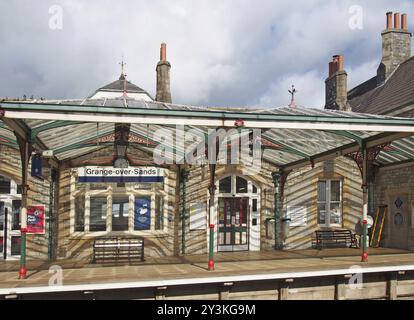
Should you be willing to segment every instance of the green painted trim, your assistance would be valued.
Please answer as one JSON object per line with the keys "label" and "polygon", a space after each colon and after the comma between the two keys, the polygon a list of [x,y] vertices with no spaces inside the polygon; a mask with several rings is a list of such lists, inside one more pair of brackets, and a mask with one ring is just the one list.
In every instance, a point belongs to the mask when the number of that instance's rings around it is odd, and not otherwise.
{"label": "green painted trim", "polygon": [[66,121],[58,120],[50,123],[45,124],[38,127],[33,128],[31,134],[32,139],[33,139],[41,132],[52,129],[62,127],[79,124],[82,124],[86,122],[72,121]]}
{"label": "green painted trim", "polygon": [[[292,147],[286,145],[282,143],[278,142],[273,139],[266,136],[264,136],[264,139],[266,139],[273,143],[281,145],[283,147],[280,149],[276,149],[280,151],[289,153],[294,154],[309,160],[311,159],[311,156],[303,152]],[[273,148],[268,148],[271,149]],[[273,150],[275,150],[274,148]]]}
{"label": "green painted trim", "polygon": [[393,154],[398,154],[408,158],[409,159],[414,160],[414,154],[411,154],[403,149],[399,146],[397,147],[396,145],[397,150],[387,151],[382,150],[381,152],[392,155]]}
{"label": "green painted trim", "polygon": [[340,136],[342,136],[350,139],[353,140],[358,143],[359,146],[362,147],[364,139],[348,131],[338,130],[339,131],[331,130],[324,130],[322,131],[326,132]]}
{"label": "green painted trim", "polygon": [[43,112],[58,112],[63,114],[71,112],[76,113],[94,113],[122,115],[156,116],[187,117],[213,119],[234,120],[241,119],[245,120],[268,121],[308,122],[331,123],[354,124],[366,124],[406,126],[407,125],[414,126],[414,119],[409,118],[405,119],[374,118],[362,117],[357,115],[353,117],[302,115],[296,115],[286,114],[282,115],[258,113],[249,112],[245,113],[227,111],[207,110],[209,111],[196,110],[153,109],[123,108],[95,106],[89,105],[49,104],[21,103],[1,102],[0,107],[5,110]]}
{"label": "green painted trim", "polygon": [[0,134],[0,139],[4,139],[5,140],[9,143],[12,144],[16,144],[14,145],[18,146],[17,141],[9,138],[9,137],[4,136]]}
{"label": "green painted trim", "polygon": [[[87,138],[72,144],[66,145],[57,149],[55,149],[53,150],[54,154],[58,154],[78,148],[86,144],[87,142],[97,138],[101,138],[101,137],[105,136],[114,132],[113,130],[109,130],[111,131],[106,131],[99,134],[95,136]],[[98,143],[100,144],[90,145],[88,146],[90,147],[103,145],[106,143]],[[111,144],[113,144],[112,141]]]}

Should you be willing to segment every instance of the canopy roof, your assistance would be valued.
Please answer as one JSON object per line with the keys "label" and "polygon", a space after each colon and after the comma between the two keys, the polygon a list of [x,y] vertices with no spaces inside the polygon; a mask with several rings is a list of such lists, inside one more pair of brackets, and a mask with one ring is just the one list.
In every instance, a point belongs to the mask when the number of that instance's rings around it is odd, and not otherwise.
{"label": "canopy roof", "polygon": [[[184,125],[186,129],[194,128],[208,135],[208,128],[235,128],[235,121],[243,120],[245,128],[258,128],[262,130],[261,135],[264,160],[286,169],[292,169],[338,156],[356,152],[364,146],[369,147],[381,146],[380,152],[375,161],[378,166],[390,165],[414,160],[414,125],[414,119],[393,117],[299,107],[294,109],[287,107],[268,109],[253,109],[188,106],[122,98],[115,99],[97,99],[50,101],[17,102],[13,101],[0,103],[0,115],[4,113],[0,127],[0,143],[15,146],[15,138],[12,130],[23,136],[28,136],[38,150],[53,150],[57,160],[64,161],[78,157],[113,144],[108,137],[114,132],[115,123],[130,123],[130,145],[151,153],[156,144],[153,134],[159,127],[171,131],[171,135],[175,135],[175,125]],[[184,149],[171,145],[172,152],[183,155]]]}

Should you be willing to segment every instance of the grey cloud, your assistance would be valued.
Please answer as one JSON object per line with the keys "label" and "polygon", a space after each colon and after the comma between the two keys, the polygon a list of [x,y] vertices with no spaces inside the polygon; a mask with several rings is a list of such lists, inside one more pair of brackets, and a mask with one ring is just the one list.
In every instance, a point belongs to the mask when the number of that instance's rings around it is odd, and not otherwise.
{"label": "grey cloud", "polygon": [[[389,10],[407,12],[410,20],[414,18],[414,9],[409,0],[388,1],[384,0],[354,1],[343,0],[327,1],[296,0],[294,8],[289,1],[264,0],[255,2],[245,0],[209,1],[126,1],[78,0],[30,1],[19,0],[0,2],[0,37],[1,41],[0,60],[0,96],[20,96],[24,94],[54,98],[84,98],[99,87],[114,80],[119,74],[119,62],[122,54],[126,57],[128,78],[154,95],[155,89],[155,66],[158,60],[159,44],[164,41],[168,43],[168,57],[172,64],[172,90],[174,102],[186,104],[243,106],[273,106],[286,105],[289,101],[288,89],[292,81],[298,86],[298,99],[302,105],[321,107],[324,97],[323,87],[329,61],[333,54],[344,53],[351,86],[373,75],[380,58],[381,43],[380,34],[385,22],[385,12]],[[360,4],[364,11],[364,30],[350,30],[348,26],[349,6]],[[63,30],[49,30],[49,7],[55,3],[63,7]]]}

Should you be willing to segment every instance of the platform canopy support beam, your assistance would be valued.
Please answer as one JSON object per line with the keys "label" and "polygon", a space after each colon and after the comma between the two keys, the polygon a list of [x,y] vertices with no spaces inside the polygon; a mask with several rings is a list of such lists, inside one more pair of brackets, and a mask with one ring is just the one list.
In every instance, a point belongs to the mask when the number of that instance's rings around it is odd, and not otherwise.
{"label": "platform canopy support beam", "polygon": [[209,228],[209,253],[208,270],[212,272],[215,268],[214,257],[214,234],[215,224],[214,224],[212,216],[214,211],[215,191],[216,190],[215,179],[216,164],[211,164],[209,165],[210,173],[209,196],[209,206],[208,210]]}
{"label": "platform canopy support beam", "polygon": [[25,279],[27,275],[26,258],[26,249],[27,221],[27,199],[29,186],[28,185],[28,167],[32,151],[32,146],[29,141],[28,136],[22,138],[19,134],[15,133],[19,147],[21,156],[22,171],[21,172],[21,180],[22,184],[21,186],[22,190],[20,222],[21,238],[21,253],[20,258],[19,279]]}
{"label": "platform canopy support beam", "polygon": [[367,239],[368,229],[368,190],[368,152],[366,146],[363,146],[361,151],[362,155],[362,180],[363,202],[362,223],[363,227],[362,246],[362,251],[361,262],[368,262],[368,243]]}

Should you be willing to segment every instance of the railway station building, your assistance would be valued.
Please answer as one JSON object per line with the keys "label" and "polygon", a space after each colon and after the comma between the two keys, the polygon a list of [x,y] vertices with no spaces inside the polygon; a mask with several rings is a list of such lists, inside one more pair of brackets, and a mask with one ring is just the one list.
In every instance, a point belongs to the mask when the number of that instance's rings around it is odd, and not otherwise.
{"label": "railway station building", "polygon": [[[376,246],[414,250],[414,60],[411,56],[411,34],[407,28],[407,16],[388,13],[386,27],[382,34],[382,56],[376,75],[348,91],[344,56],[336,55],[329,64],[326,86],[326,105],[320,109],[291,105],[285,107],[256,109],[190,106],[174,104],[170,86],[170,70],[165,43],[161,45],[160,60],[156,67],[156,97],[129,81],[123,71],[118,79],[98,89],[85,99],[61,100],[30,100],[4,99],[0,101],[0,260],[24,259],[92,261],[94,241],[103,237],[142,238],[145,244],[145,256],[158,257],[234,251],[296,250],[315,247],[316,231],[346,230],[355,235],[364,260],[369,249],[371,224],[379,222],[381,235]],[[233,149],[238,160],[244,154],[242,161],[233,161]]]}

